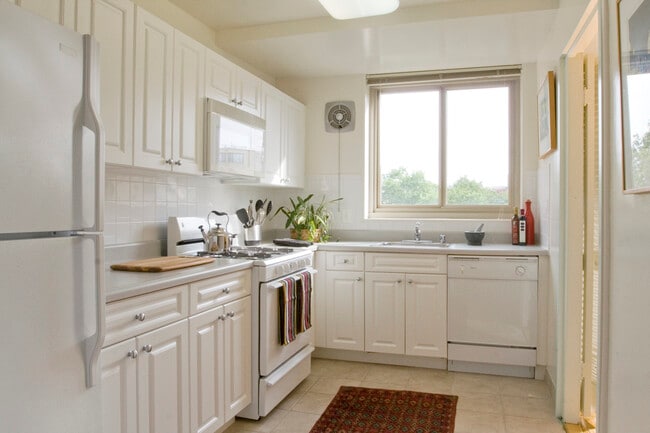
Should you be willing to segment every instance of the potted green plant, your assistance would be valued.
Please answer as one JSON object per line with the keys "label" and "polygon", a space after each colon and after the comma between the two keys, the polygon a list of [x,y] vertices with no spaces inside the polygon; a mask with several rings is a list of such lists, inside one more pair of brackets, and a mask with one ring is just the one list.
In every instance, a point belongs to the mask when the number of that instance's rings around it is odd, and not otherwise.
{"label": "potted green plant", "polygon": [[315,194],[310,194],[305,197],[290,198],[291,207],[280,206],[275,213],[274,217],[279,213],[283,213],[287,219],[285,224],[285,228],[290,229],[292,238],[306,240],[316,242],[326,242],[329,238],[329,229],[331,214],[328,208],[329,204],[343,199],[339,198],[327,201],[324,196],[318,205],[313,204],[311,200]]}

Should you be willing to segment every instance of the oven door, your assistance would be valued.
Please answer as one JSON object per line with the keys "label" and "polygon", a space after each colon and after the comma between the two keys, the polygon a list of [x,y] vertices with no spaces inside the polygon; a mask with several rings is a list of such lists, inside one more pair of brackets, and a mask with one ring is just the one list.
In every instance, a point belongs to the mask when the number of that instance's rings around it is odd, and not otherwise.
{"label": "oven door", "polygon": [[[267,376],[299,352],[305,347],[314,343],[313,326],[304,332],[297,334],[296,339],[286,345],[280,344],[279,331],[279,322],[280,318],[279,309],[279,291],[282,287],[282,279],[278,279],[267,283],[260,283],[260,351],[259,355],[260,367],[260,376],[264,377]],[[308,271],[313,276],[316,271],[310,267],[300,272]],[[290,278],[301,273],[295,273],[283,278]],[[312,318],[313,316],[313,295],[312,297]],[[313,281],[312,279],[312,290],[314,290]]]}

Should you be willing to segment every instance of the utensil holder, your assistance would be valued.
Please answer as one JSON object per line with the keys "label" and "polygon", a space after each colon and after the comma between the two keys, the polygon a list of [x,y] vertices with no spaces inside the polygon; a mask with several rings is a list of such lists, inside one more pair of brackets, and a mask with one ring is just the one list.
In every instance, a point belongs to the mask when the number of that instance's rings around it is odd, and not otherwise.
{"label": "utensil holder", "polygon": [[244,228],[244,240],[245,246],[255,246],[261,243],[261,225],[254,225],[248,228]]}

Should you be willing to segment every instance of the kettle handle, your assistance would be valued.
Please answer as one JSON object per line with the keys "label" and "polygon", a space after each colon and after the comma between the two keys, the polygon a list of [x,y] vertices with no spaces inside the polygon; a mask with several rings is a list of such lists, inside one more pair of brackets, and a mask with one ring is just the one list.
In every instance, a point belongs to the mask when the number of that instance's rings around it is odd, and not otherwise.
{"label": "kettle handle", "polygon": [[209,227],[211,226],[210,221],[210,215],[214,214],[218,216],[224,216],[227,218],[225,226],[226,231],[228,229],[229,221],[229,214],[226,212],[222,212],[214,210],[213,210],[208,214],[207,218],[208,226]]}

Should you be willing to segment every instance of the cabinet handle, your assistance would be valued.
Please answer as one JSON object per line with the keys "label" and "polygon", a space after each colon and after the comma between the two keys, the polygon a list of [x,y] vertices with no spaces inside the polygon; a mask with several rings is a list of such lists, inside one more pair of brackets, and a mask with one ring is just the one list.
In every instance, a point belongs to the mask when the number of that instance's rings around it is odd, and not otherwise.
{"label": "cabinet handle", "polygon": [[232,311],[228,312],[227,312],[226,316],[229,318],[230,318],[234,317],[235,313]]}
{"label": "cabinet handle", "polygon": [[343,259],[343,263],[346,264],[350,263],[349,262],[349,259]]}
{"label": "cabinet handle", "polygon": [[230,100],[230,102],[236,105],[237,104],[237,100],[234,98]]}
{"label": "cabinet handle", "polygon": [[138,351],[136,350],[132,350],[127,353],[127,357],[134,359],[138,357]]}
{"label": "cabinet handle", "polygon": [[224,315],[219,315],[217,318],[217,320],[225,320],[226,318],[226,316]]}
{"label": "cabinet handle", "polygon": [[174,162],[174,160],[170,158],[165,160],[164,159],[165,164],[172,165]]}
{"label": "cabinet handle", "polygon": [[183,165],[182,164],[182,162],[179,158],[178,160],[174,161],[174,165],[179,166]]}
{"label": "cabinet handle", "polygon": [[152,349],[152,345],[148,344],[142,347],[142,350],[148,353],[151,353]]}
{"label": "cabinet handle", "polygon": [[135,319],[139,321],[144,321],[146,317],[145,313],[140,313],[135,315]]}
{"label": "cabinet handle", "polygon": [[400,280],[399,278],[397,281],[398,284],[401,284],[402,282],[401,278]]}
{"label": "cabinet handle", "polygon": [[361,277],[357,277],[356,280],[358,282],[362,281],[362,278]]}
{"label": "cabinet handle", "polygon": [[243,101],[241,100],[236,103],[238,106],[242,106],[243,105]]}
{"label": "cabinet handle", "polygon": [[224,288],[222,290],[223,293],[228,294],[230,293],[230,288],[228,287]]}
{"label": "cabinet handle", "polygon": [[407,284],[413,284],[413,280],[409,280],[411,279],[407,280]]}

